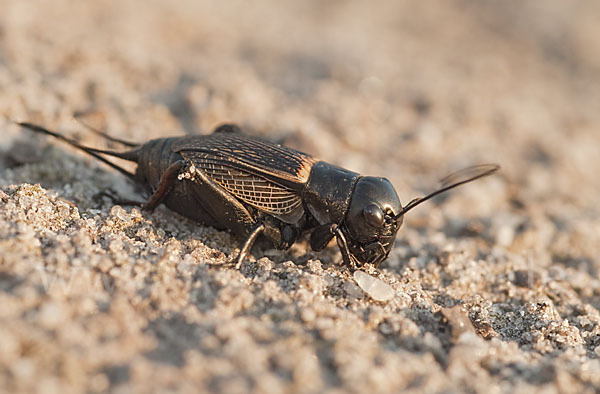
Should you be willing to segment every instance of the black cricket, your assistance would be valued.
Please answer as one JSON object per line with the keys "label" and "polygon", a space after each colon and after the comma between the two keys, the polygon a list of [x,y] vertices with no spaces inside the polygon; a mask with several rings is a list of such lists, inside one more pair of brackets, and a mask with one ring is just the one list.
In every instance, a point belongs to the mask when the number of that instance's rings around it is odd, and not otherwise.
{"label": "black cricket", "polygon": [[[217,127],[212,134],[156,139],[143,144],[136,144],[114,138],[95,130],[106,138],[130,147],[125,153],[82,146],[76,141],[37,125],[23,122],[17,124],[32,131],[53,136],[108,164],[135,182],[144,186],[151,195],[147,203],[137,203],[150,212],[162,203],[172,210],[195,221],[223,230],[227,230],[244,239],[235,267],[239,268],[258,236],[262,234],[278,249],[288,249],[303,233],[310,233],[310,246],[315,251],[321,251],[335,237],[344,262],[350,269],[356,269],[367,263],[377,266],[388,257],[405,214],[418,205],[445,191],[496,172],[500,167],[494,163],[469,167],[444,178],[439,189],[425,196],[413,200],[403,207],[389,179],[362,175],[316,159],[307,154],[242,133],[238,126],[227,124]],[[137,169],[134,175],[101,155],[116,157],[137,163]]]}

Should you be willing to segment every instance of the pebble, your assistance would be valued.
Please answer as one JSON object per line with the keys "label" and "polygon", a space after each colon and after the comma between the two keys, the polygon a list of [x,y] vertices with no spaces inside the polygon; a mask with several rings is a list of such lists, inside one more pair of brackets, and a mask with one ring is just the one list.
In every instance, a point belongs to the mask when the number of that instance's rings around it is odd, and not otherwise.
{"label": "pebble", "polygon": [[389,285],[383,281],[379,279],[369,275],[363,271],[357,270],[353,275],[355,280],[361,289],[370,296],[374,300],[383,302],[391,300],[394,297],[395,293],[394,289]]}
{"label": "pebble", "polygon": [[444,316],[451,328],[452,336],[453,339],[456,340],[465,332],[470,332],[476,334],[476,332],[466,310],[463,309],[459,304],[450,308],[443,308],[441,311],[442,315]]}

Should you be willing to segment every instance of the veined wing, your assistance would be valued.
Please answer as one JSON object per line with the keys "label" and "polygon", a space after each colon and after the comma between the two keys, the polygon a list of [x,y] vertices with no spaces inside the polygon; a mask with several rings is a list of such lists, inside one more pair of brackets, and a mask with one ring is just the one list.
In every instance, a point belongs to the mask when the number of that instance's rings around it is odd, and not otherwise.
{"label": "veined wing", "polygon": [[172,150],[186,156],[195,156],[201,154],[206,154],[227,163],[231,167],[268,179],[278,184],[299,191],[308,180],[312,167],[318,160],[301,152],[257,138],[235,133],[215,133],[204,136],[191,136],[180,140],[173,144]]}
{"label": "veined wing", "polygon": [[184,158],[193,162],[197,169],[203,171],[218,184],[238,199],[287,223],[296,223],[304,213],[300,192],[306,182],[315,159],[294,150],[242,135],[217,134],[217,135],[190,137],[173,147],[174,151],[179,152]]}

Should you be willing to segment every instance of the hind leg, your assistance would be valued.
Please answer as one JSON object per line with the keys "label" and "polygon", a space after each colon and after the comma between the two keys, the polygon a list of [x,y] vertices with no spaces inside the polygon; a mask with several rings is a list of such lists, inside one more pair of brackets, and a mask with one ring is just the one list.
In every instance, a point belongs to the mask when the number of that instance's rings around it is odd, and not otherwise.
{"label": "hind leg", "polygon": [[286,250],[295,240],[298,232],[286,225],[282,226],[280,221],[269,216],[264,216],[251,213],[248,207],[216,183],[202,171],[195,167],[191,161],[179,160],[170,165],[160,178],[159,184],[155,191],[143,208],[151,211],[163,201],[171,209],[185,216],[217,228],[225,228],[245,239],[237,259],[238,268],[260,234],[262,234],[273,243],[275,247]]}
{"label": "hind leg", "polygon": [[156,190],[146,202],[142,202],[133,200],[123,200],[107,191],[102,191],[97,194],[99,196],[105,196],[109,198],[117,205],[136,206],[140,206],[145,210],[152,211],[165,200],[169,193],[174,187],[181,169],[185,167],[185,161],[181,160],[176,162],[169,166],[165,172],[161,177],[159,184]]}
{"label": "hind leg", "polygon": [[174,188],[182,169],[186,166],[186,162],[183,160],[179,160],[170,165],[167,169],[161,176],[159,184],[155,191],[147,202],[143,204],[142,208],[151,212],[164,201],[167,196]]}
{"label": "hind leg", "polygon": [[[203,208],[203,213],[210,216],[218,223],[238,236],[245,238],[238,257],[238,267],[252,247],[257,237],[262,234],[278,249],[286,249],[294,243],[299,233],[296,229],[269,215],[265,215],[241,202],[230,193],[224,189],[203,172],[190,164],[180,171],[179,179],[185,179],[185,182],[179,185],[166,202],[167,206],[189,217],[191,212],[197,212],[199,207]],[[195,200],[189,197],[193,196]]]}

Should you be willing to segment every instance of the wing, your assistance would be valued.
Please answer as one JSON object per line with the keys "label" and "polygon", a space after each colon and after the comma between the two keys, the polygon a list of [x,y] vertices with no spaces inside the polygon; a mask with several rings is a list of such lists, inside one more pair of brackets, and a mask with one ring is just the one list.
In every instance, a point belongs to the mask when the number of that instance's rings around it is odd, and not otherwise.
{"label": "wing", "polygon": [[293,189],[299,189],[307,182],[312,167],[318,160],[302,152],[257,138],[238,133],[225,133],[221,132],[209,135],[185,137],[174,143],[172,149],[176,152],[194,152],[211,154],[220,157],[231,165],[269,179]]}
{"label": "wing", "polygon": [[296,223],[304,213],[300,192],[306,182],[315,159],[298,151],[240,134],[221,133],[214,135],[187,137],[173,145],[173,150],[181,154],[184,158],[192,161],[197,168],[203,171],[222,187],[238,199],[287,223]]}

